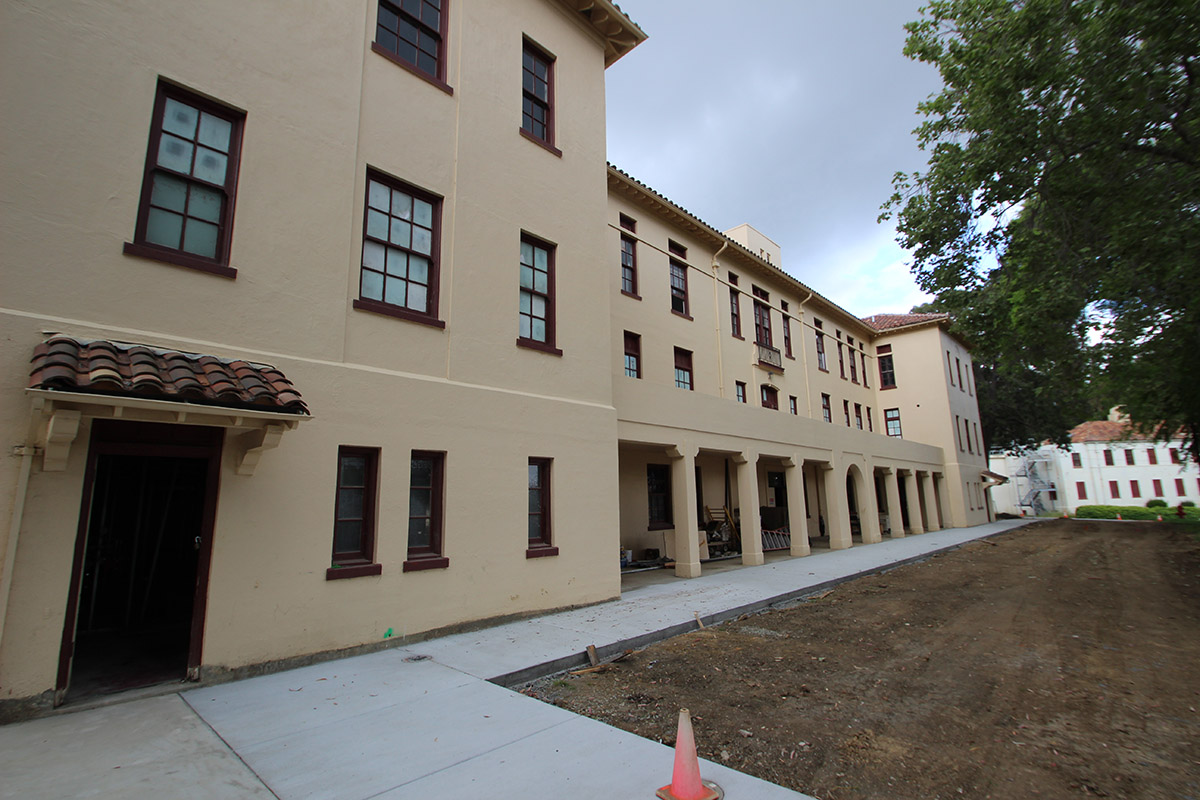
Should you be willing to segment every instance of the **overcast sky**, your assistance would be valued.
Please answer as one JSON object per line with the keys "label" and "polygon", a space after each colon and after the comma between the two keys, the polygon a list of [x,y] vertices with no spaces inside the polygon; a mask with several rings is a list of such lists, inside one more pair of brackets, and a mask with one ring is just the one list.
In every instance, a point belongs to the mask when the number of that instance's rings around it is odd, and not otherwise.
{"label": "overcast sky", "polygon": [[911,132],[920,122],[915,105],[942,88],[936,68],[903,57],[904,23],[916,19],[923,0],[722,0],[622,0],[621,7],[650,37],[607,70],[608,157],[611,162],[721,231],[747,222],[781,245],[784,270],[858,316],[904,311],[925,300],[909,272],[909,257],[896,243],[893,224],[876,222],[880,206],[890,196],[893,173],[923,169],[926,161]]}

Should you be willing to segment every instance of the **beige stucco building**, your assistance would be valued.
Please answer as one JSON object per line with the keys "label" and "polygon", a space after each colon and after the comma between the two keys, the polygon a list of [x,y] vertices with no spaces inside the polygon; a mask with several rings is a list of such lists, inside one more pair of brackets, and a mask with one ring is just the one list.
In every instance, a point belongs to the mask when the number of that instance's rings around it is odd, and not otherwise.
{"label": "beige stucco building", "polygon": [[[719,544],[754,565],[783,540],[794,555],[987,519],[968,356],[937,318],[859,320],[782,272],[780,248],[749,225],[721,234],[605,162],[604,69],[646,36],[608,0],[359,0],[295,10],[283,2],[167,4],[133,0],[119,4],[5,4],[0,11],[0,142],[0,376],[0,425],[9,457],[0,460],[0,703],[8,714],[94,692],[187,676],[216,679],[501,618],[618,597],[620,550],[672,560],[679,576],[697,575],[719,546],[705,527],[726,509],[740,524],[736,541]],[[635,284],[627,287],[623,252],[635,259]],[[732,331],[732,297],[740,313],[740,338]]]}

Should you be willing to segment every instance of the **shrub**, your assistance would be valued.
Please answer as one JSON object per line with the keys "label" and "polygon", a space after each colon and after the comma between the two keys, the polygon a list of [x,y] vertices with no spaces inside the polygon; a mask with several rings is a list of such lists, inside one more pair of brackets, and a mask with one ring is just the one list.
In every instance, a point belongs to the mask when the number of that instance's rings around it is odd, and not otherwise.
{"label": "shrub", "polygon": [[1184,500],[1179,504],[1186,508],[1190,508],[1196,506],[1195,502],[1190,500]]}
{"label": "shrub", "polygon": [[1149,508],[1164,508],[1168,506],[1167,502],[1163,499],[1159,498],[1155,498],[1147,501],[1145,505]]}
{"label": "shrub", "polygon": [[[1178,520],[1175,508],[1151,508],[1135,506],[1086,505],[1077,508],[1073,516],[1083,519],[1116,519],[1119,513],[1124,520],[1156,520],[1160,514],[1164,520]],[[1185,520],[1200,520],[1200,508],[1185,506]]]}

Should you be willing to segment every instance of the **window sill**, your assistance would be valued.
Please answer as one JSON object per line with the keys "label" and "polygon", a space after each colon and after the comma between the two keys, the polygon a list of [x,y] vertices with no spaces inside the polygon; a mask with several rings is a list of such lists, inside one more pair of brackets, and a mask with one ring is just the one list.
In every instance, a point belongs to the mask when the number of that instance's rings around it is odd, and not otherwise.
{"label": "window sill", "polygon": [[364,564],[358,564],[338,566],[332,566],[326,570],[326,581],[353,578],[368,576],[377,576],[381,574],[383,565],[375,563],[366,563]]}
{"label": "window sill", "polygon": [[823,373],[828,374],[829,374],[829,369],[825,368],[818,367],[818,370]]}
{"label": "window sill", "polygon": [[670,522],[663,522],[655,523],[653,522],[648,524],[647,530],[650,531],[673,530],[675,526]]}
{"label": "window sill", "polygon": [[154,245],[138,243],[125,242],[123,250],[124,254],[201,271],[231,279],[236,278],[237,274],[237,269],[216,262]]}
{"label": "window sill", "polygon": [[529,547],[526,551],[526,558],[530,559],[553,556],[559,555],[559,550],[556,546],[544,545],[536,545]]}
{"label": "window sill", "polygon": [[745,340],[744,336],[733,332],[732,337],[741,341],[745,341]]}
{"label": "window sill", "polygon": [[448,568],[449,564],[449,558],[442,556],[415,556],[403,562],[402,571],[407,572],[420,571],[434,569]]}
{"label": "window sill", "polygon": [[789,353],[785,353],[785,357],[790,360],[795,360],[795,358],[793,355]]}
{"label": "window sill", "polygon": [[541,147],[559,158],[562,158],[563,152],[548,142],[539,138],[522,128],[518,128],[519,133],[526,139]]}
{"label": "window sill", "polygon": [[785,371],[783,366],[772,364],[762,360],[758,360],[757,365],[769,371],[774,372],[782,373]]}
{"label": "window sill", "polygon": [[438,329],[443,329],[447,326],[444,321],[428,315],[422,314],[375,300],[358,298],[353,301],[353,308],[374,313],[421,324]]}
{"label": "window sill", "polygon": [[529,339],[521,338],[517,338],[516,344],[520,347],[546,353],[560,357],[564,354],[562,351],[550,344]]}
{"label": "window sill", "polygon": [[452,96],[454,92],[453,88],[441,80],[422,71],[413,65],[401,59],[395,54],[380,46],[372,41],[371,47],[372,51],[387,59],[396,65],[444,92]]}
{"label": "window sill", "polygon": [[672,308],[672,314],[676,315],[689,321],[693,321],[693,317],[686,313],[680,312]]}
{"label": "window sill", "polygon": [[621,292],[623,295],[639,301],[643,300],[640,295],[623,290]]}
{"label": "window sill", "polygon": [[881,386],[879,390],[882,391],[891,390],[897,388],[897,385],[893,384],[894,385]]}

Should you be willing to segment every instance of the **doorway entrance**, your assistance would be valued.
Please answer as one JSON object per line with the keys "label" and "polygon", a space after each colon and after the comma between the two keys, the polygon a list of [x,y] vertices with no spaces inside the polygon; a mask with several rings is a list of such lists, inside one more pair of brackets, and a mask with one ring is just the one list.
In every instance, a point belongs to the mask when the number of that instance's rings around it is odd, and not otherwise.
{"label": "doorway entrance", "polygon": [[198,676],[222,433],[221,429],[96,421],[89,449],[69,602],[55,703]]}

